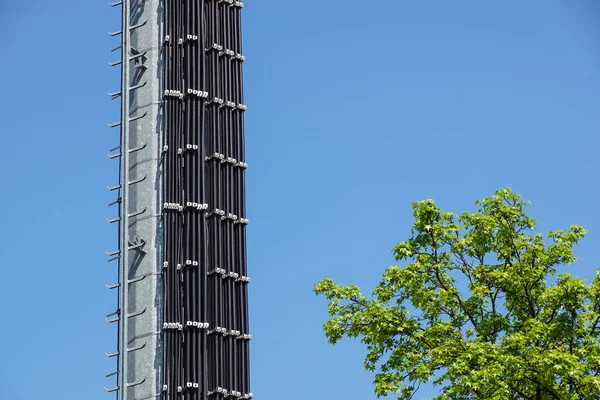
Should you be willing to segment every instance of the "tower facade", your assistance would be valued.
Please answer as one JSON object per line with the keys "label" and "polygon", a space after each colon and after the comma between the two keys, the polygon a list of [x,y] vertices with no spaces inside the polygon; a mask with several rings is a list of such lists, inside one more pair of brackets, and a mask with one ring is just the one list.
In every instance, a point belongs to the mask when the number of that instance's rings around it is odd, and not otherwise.
{"label": "tower facade", "polygon": [[110,260],[119,263],[119,281],[108,288],[118,292],[118,309],[106,319],[118,326],[118,349],[106,355],[117,360],[117,370],[108,377],[116,377],[116,385],[106,389],[121,400],[162,399],[250,399],[249,368],[248,276],[246,260],[246,225],[244,123],[245,106],[243,101],[241,20],[242,2],[230,0],[122,0],[110,5],[122,9],[122,29],[110,34],[122,40],[114,51],[122,53],[121,59],[110,64],[121,69],[121,90],[110,94],[113,99],[121,101],[121,120],[109,126],[120,130],[120,145],[108,156],[120,162],[120,182],[108,189],[118,194],[113,205],[119,214],[109,221],[119,226],[119,249],[109,252]]}

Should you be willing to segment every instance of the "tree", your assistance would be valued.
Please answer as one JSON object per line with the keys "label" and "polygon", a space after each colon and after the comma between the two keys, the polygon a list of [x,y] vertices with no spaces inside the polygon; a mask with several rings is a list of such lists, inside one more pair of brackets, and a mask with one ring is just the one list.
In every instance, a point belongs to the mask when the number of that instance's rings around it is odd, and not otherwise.
{"label": "tree", "polygon": [[567,273],[558,275],[557,269],[575,262],[573,248],[587,233],[581,226],[571,226],[569,230],[556,230],[544,236],[534,232],[536,222],[525,211],[527,203],[510,189],[503,189],[477,203],[477,211],[459,216],[442,210],[431,199],[413,203],[415,221],[410,239],[396,245],[393,250],[396,260],[403,264],[388,268],[371,296],[363,295],[356,285],[343,286],[326,277],[315,286],[315,292],[328,300],[329,319],[324,326],[325,335],[333,345],[345,337],[359,338],[366,347],[365,369],[375,373],[374,385],[377,396],[397,395],[399,399],[412,399],[422,383],[431,382],[440,389],[438,399],[600,399],[600,277],[598,273],[590,284]]}

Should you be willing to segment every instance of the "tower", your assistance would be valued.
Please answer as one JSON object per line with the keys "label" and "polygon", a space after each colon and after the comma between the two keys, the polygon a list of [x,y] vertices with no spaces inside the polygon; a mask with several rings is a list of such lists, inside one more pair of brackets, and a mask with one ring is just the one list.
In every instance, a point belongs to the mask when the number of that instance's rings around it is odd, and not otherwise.
{"label": "tower", "polygon": [[108,125],[120,131],[120,145],[112,150],[109,158],[118,160],[120,168],[119,184],[108,188],[117,195],[112,205],[119,214],[108,221],[119,226],[119,248],[109,253],[109,260],[118,263],[118,282],[107,287],[118,292],[118,309],[106,319],[118,326],[118,349],[106,355],[117,360],[117,371],[107,376],[116,378],[116,385],[107,389],[121,400],[162,399],[250,399],[249,366],[248,279],[246,259],[246,226],[244,124],[245,105],[243,101],[241,19],[242,2],[231,0],[123,0],[110,4],[122,10],[122,29],[109,35],[121,38],[121,44],[112,51],[121,53],[121,59],[110,64],[121,69],[121,89],[109,95],[121,103],[121,121]]}

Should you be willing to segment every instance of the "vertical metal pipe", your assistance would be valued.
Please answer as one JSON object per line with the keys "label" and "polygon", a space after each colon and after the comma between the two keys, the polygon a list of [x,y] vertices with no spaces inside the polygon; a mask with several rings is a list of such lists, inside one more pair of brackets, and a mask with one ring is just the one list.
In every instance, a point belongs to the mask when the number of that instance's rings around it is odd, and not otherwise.
{"label": "vertical metal pipe", "polygon": [[121,400],[128,400],[127,386],[128,382],[128,357],[127,352],[129,332],[128,325],[129,295],[128,288],[129,253],[128,249],[129,235],[129,219],[128,215],[129,201],[129,171],[130,167],[129,160],[129,110],[130,60],[129,56],[130,52],[130,0],[122,0],[122,43],[121,86],[122,90],[121,103],[121,161],[122,165],[121,172],[121,189],[122,201],[120,205],[121,209],[120,240],[121,245],[120,272],[120,296],[119,347],[120,351],[119,360],[119,389]]}

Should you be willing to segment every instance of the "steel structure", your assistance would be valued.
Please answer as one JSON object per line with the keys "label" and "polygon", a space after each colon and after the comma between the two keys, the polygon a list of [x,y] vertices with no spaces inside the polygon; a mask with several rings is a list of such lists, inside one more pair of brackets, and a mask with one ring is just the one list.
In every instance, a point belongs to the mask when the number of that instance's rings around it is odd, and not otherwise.
{"label": "steel structure", "polygon": [[199,400],[250,399],[249,366],[248,278],[246,259],[246,225],[244,141],[244,110],[242,72],[241,12],[244,3],[232,0],[122,0],[110,5],[122,9],[122,29],[109,35],[121,37],[121,45],[112,50],[121,52],[121,60],[109,64],[121,67],[121,89],[109,95],[121,101],[121,120],[109,126],[120,129],[120,145],[111,151],[110,158],[120,160],[119,184],[108,189],[119,194],[111,206],[118,208],[118,216],[108,221],[119,225],[119,249],[108,253],[111,261],[118,261],[119,281],[107,287],[118,291],[118,310],[107,316],[107,322],[118,324],[118,349],[106,355],[118,359],[117,370],[107,376],[116,378],[116,385],[105,390],[116,393],[118,400],[165,399]]}

